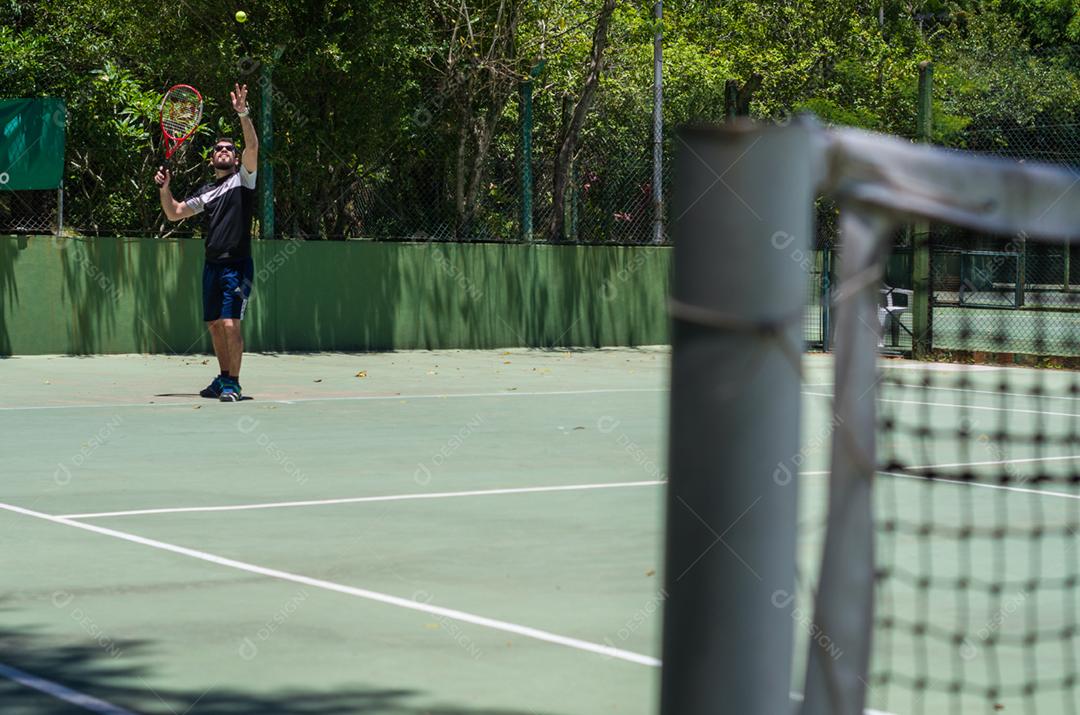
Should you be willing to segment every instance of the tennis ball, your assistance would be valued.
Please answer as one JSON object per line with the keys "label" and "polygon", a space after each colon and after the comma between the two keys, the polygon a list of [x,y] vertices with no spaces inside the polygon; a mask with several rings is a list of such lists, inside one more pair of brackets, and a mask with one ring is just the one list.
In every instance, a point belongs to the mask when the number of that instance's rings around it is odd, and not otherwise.
{"label": "tennis ball", "polygon": [[235,17],[236,21],[240,23],[244,23],[247,19],[247,13],[241,10],[236,12]]}

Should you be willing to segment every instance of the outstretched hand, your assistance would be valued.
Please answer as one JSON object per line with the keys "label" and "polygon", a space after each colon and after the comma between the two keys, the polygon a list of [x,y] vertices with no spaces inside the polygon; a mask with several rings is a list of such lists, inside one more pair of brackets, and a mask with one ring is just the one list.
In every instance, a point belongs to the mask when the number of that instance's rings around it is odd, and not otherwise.
{"label": "outstretched hand", "polygon": [[235,88],[230,94],[232,105],[234,109],[237,113],[243,113],[248,110],[247,97],[248,90],[246,85],[241,85],[236,82]]}
{"label": "outstretched hand", "polygon": [[164,167],[159,167],[154,179],[158,186],[162,189],[167,189],[171,181],[171,171]]}

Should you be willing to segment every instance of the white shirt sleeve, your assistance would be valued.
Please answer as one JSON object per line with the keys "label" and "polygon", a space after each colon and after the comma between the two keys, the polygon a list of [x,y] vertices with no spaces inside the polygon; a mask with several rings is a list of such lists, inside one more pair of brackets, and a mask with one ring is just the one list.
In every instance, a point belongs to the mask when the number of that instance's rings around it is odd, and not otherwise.
{"label": "white shirt sleeve", "polygon": [[183,203],[196,214],[201,213],[204,209],[206,201],[206,196],[210,193],[208,192],[204,194],[200,194],[189,197],[184,200]]}
{"label": "white shirt sleeve", "polygon": [[250,172],[241,164],[239,174],[240,176],[241,186],[248,189],[254,189],[256,185],[256,181],[257,171]]}

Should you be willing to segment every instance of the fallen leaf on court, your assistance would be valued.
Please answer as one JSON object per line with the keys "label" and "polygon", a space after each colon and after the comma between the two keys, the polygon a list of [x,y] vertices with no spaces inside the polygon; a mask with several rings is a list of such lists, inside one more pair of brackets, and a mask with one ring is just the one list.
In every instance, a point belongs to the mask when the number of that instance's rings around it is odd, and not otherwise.
{"label": "fallen leaf on court", "polygon": [[434,371],[427,371],[427,374],[430,375],[434,375],[437,373]]}
{"label": "fallen leaf on court", "polygon": [[207,365],[209,362],[209,360],[204,360],[200,363],[203,365]]}
{"label": "fallen leaf on court", "polygon": [[314,379],[313,382],[318,383],[322,382],[322,379]]}
{"label": "fallen leaf on court", "polygon": [[511,364],[511,361],[510,361],[506,360],[508,361],[503,361],[503,364]]}
{"label": "fallen leaf on court", "polygon": [[651,569],[647,571],[646,570],[645,575],[648,577],[654,576],[656,572],[655,570]]}
{"label": "fallen leaf on court", "polygon": [[362,370],[358,372],[354,375],[358,378],[363,378],[367,377],[367,373],[366,370]]}
{"label": "fallen leaf on court", "polygon": [[509,392],[510,391],[515,391],[519,388],[515,387],[510,387],[512,388],[507,388]]}
{"label": "fallen leaf on court", "polygon": [[583,426],[576,426],[572,429],[577,430],[584,430],[587,429]]}
{"label": "fallen leaf on court", "polygon": [[196,405],[192,407],[194,408],[192,409],[201,409],[201,405]]}
{"label": "fallen leaf on court", "polygon": [[44,384],[51,384],[51,381],[47,380],[46,381],[45,379]]}
{"label": "fallen leaf on court", "polygon": [[506,355],[510,355],[511,353],[507,351],[508,352],[503,352],[499,354],[504,356]]}

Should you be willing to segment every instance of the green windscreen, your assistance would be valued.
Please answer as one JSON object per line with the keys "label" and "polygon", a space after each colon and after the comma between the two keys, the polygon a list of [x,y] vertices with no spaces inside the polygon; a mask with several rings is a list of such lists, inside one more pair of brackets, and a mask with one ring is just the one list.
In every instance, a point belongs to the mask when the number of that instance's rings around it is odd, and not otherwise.
{"label": "green windscreen", "polygon": [[15,191],[49,189],[57,188],[61,184],[64,160],[66,111],[63,100],[54,98],[0,100],[0,190]]}

